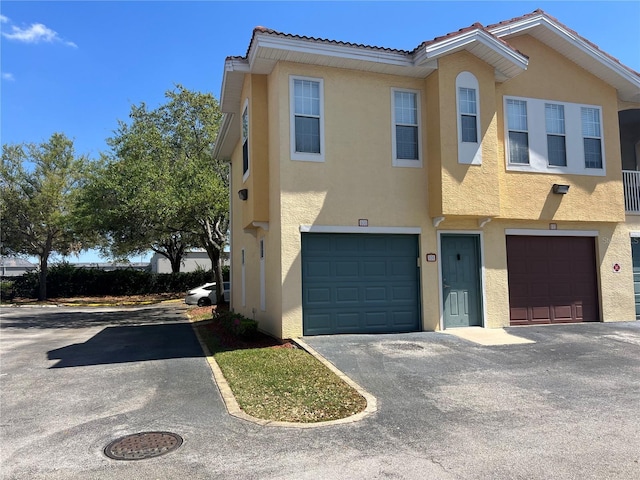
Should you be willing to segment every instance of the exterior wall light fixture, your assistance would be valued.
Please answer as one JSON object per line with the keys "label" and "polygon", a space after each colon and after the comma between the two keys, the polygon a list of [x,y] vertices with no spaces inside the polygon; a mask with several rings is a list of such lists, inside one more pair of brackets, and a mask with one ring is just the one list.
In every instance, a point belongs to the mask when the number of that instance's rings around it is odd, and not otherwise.
{"label": "exterior wall light fixture", "polygon": [[242,189],[238,191],[238,195],[240,199],[240,200],[245,201],[248,199],[248,189]]}
{"label": "exterior wall light fixture", "polygon": [[570,187],[569,185],[557,184],[553,184],[552,190],[554,194],[561,194],[563,195],[568,193]]}

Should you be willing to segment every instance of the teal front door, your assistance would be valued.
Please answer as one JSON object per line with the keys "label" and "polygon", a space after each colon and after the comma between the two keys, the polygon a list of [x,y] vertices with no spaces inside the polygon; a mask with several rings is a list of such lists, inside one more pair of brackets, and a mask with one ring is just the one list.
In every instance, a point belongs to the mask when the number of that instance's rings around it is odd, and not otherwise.
{"label": "teal front door", "polygon": [[482,321],[480,269],[479,256],[479,235],[468,235],[448,234],[441,237],[442,273],[443,309],[444,328],[471,326],[482,326]]}

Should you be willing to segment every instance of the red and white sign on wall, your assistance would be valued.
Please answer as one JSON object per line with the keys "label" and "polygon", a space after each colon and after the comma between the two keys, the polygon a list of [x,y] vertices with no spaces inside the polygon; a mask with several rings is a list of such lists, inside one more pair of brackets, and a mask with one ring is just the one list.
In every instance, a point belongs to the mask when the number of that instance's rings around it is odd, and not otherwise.
{"label": "red and white sign on wall", "polygon": [[613,266],[613,270],[615,273],[619,273],[621,269],[621,267],[619,263],[614,263]]}

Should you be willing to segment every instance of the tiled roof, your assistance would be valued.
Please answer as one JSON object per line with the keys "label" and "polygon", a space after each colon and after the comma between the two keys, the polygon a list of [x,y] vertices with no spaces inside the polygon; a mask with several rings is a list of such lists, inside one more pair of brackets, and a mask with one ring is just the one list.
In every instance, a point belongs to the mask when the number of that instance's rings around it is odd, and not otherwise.
{"label": "tiled roof", "polygon": [[409,51],[377,46],[347,42],[316,37],[298,35],[281,32],[261,26],[256,26],[253,31],[252,37],[245,56],[231,56],[227,57],[227,60],[243,60],[247,58],[257,34],[264,33],[290,39],[312,41],[318,43],[358,48],[402,54],[407,55],[410,53]]}
{"label": "tiled roof", "polygon": [[640,76],[640,73],[625,65],[616,58],[601,49],[595,44],[579,34],[575,31],[567,26],[556,18],[550,15],[541,9],[537,9],[532,12],[521,16],[499,22],[495,24],[489,25],[485,29],[491,30],[514,23],[516,23],[526,19],[540,15],[543,15],[569,32],[578,38],[583,42],[589,45],[596,50],[621,66],[636,75]]}
{"label": "tiled roof", "polygon": [[527,56],[513,47],[506,41],[495,36],[491,31],[497,28],[522,21],[539,15],[543,15],[562,27],[585,43],[634,74],[640,76],[638,72],[623,64],[616,58],[605,52],[596,45],[580,35],[541,9],[537,9],[532,12],[493,24],[485,26],[477,22],[469,26],[423,42],[412,50],[404,50],[328,39],[324,38],[299,35],[281,32],[261,26],[255,27],[245,56],[229,56],[226,60],[246,60],[251,49],[254,41],[257,34],[264,33],[280,37],[348,47],[360,48],[377,51],[402,54],[409,56],[414,54],[421,49],[442,41],[453,38],[476,29],[481,30],[503,44],[507,47],[520,55]]}
{"label": "tiled roof", "polygon": [[448,39],[455,38],[455,37],[474,30],[480,30],[482,31],[515,52],[527,58],[528,57],[510,45],[505,41],[492,34],[488,29],[478,22],[476,22],[470,26],[462,28],[455,32],[452,32],[442,36],[436,37],[431,40],[425,41],[413,50],[410,52],[412,54],[421,49]]}

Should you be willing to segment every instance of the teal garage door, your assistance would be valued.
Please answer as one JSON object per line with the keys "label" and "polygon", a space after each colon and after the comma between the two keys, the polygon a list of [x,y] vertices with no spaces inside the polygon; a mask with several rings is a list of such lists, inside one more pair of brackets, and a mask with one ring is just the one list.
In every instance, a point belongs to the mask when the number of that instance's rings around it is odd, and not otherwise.
{"label": "teal garage door", "polygon": [[335,234],[303,233],[302,240],[303,334],[309,335],[348,333],[384,333],[417,331],[420,323],[419,272],[417,265],[418,253],[418,237],[414,235],[358,234]]}
{"label": "teal garage door", "polygon": [[636,319],[640,321],[640,238],[635,237],[631,239],[632,247],[632,257],[633,269],[634,287],[635,297],[636,315]]}

